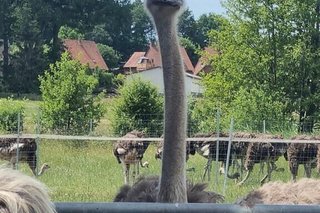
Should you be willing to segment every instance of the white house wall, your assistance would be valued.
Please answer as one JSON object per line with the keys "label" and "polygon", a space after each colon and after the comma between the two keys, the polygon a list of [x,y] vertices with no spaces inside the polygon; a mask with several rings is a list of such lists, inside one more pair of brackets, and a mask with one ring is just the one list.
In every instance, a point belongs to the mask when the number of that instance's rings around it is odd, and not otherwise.
{"label": "white house wall", "polygon": [[[141,78],[142,80],[149,81],[158,88],[159,92],[163,94],[164,92],[164,87],[162,69],[160,68],[156,68],[152,69],[137,73],[134,73],[127,76],[127,80],[131,80],[135,78]],[[185,78],[185,83],[186,91],[187,95],[194,94],[194,95],[198,95],[202,94],[203,90],[203,89],[200,84],[200,79],[198,76],[194,76],[186,73]]]}

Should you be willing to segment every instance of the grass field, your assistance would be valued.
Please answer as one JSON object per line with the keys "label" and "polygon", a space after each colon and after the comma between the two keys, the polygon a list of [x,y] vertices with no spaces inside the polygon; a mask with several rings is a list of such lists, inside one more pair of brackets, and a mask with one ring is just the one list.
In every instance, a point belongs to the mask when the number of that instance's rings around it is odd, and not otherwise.
{"label": "grass field", "polygon": [[[69,141],[47,140],[41,140],[39,143],[40,147],[39,154],[41,163],[47,162],[51,167],[44,175],[39,177],[51,190],[52,200],[57,201],[98,202],[107,202],[111,201],[119,188],[123,183],[122,167],[117,162],[112,153],[112,142],[90,141]],[[259,182],[263,175],[259,171],[259,165],[256,165],[253,173],[245,185],[241,186],[237,186],[233,180],[227,180],[225,192],[225,202],[230,203],[234,202],[251,190],[259,186]],[[188,172],[188,179],[194,182],[201,182],[201,179],[206,159],[197,154],[190,157],[187,163],[187,168],[194,167],[196,172]],[[25,132],[35,132],[35,121],[40,101],[27,101],[26,104]],[[154,158],[155,150],[155,145],[151,144],[148,149],[143,160],[150,163],[149,168],[140,170],[142,175],[159,174],[160,170],[160,162]],[[224,176],[219,175],[216,182],[215,167],[215,162],[213,164],[211,180],[208,184],[210,189],[223,194]],[[286,181],[290,180],[287,162],[282,158],[277,163],[278,167],[284,167],[286,172],[274,172],[272,176],[272,180],[281,180]],[[108,126],[108,121],[107,116],[103,118],[98,130],[101,134],[107,132]],[[31,175],[30,169],[25,164],[21,164],[20,169],[26,173]],[[299,177],[303,177],[303,169],[301,165]],[[106,101],[105,104],[110,104],[110,101]]]}
{"label": "grass field", "polygon": [[[112,153],[112,142],[98,142],[64,141],[50,140],[52,141],[40,141],[40,159],[41,163],[46,162],[52,167],[43,175],[38,178],[48,185],[52,192],[52,197],[54,201],[104,202],[111,201],[119,188],[123,183],[122,167],[117,162]],[[259,182],[263,175],[259,171],[260,166],[256,164],[254,172],[245,185],[241,186],[237,186],[233,180],[227,180],[225,193],[226,203],[232,203],[249,191],[259,186]],[[188,172],[188,179],[194,182],[201,182],[201,178],[206,159],[196,154],[195,156],[191,156],[187,164],[187,168],[194,167],[196,172]],[[155,150],[155,145],[150,145],[143,160],[150,163],[149,168],[142,168],[140,171],[142,175],[159,174],[160,168],[160,162],[154,158]],[[287,163],[282,157],[277,165],[281,167],[285,168],[285,172],[273,172],[272,180],[281,180],[286,181],[290,179]],[[212,172],[211,179],[209,183],[209,189],[223,194],[224,176],[218,175],[218,185],[216,188],[215,177],[215,172]],[[21,169],[31,175],[29,168],[25,165],[21,165]],[[303,177],[303,170],[301,165],[299,177]],[[212,170],[215,171],[214,164]]]}

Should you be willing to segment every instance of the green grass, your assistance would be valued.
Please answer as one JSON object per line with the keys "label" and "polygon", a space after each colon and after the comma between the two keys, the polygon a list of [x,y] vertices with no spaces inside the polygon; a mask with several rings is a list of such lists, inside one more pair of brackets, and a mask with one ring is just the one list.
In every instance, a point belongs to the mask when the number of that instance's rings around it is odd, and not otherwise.
{"label": "green grass", "polygon": [[[117,191],[124,181],[122,170],[122,166],[118,164],[112,152],[112,142],[74,141],[42,140],[39,143],[40,151],[39,149],[40,164],[46,162],[52,167],[43,175],[38,178],[50,188],[53,201],[101,202],[111,202]],[[232,180],[227,180],[225,197],[226,203],[232,203],[253,189],[259,187],[261,178],[264,176],[259,173],[259,165],[256,165],[253,173],[245,185],[239,186]],[[38,115],[39,101],[29,101],[26,101],[24,133],[35,133],[36,123],[36,119]],[[188,172],[188,179],[194,182],[200,182],[207,159],[197,155],[190,157],[187,163],[187,168],[194,167],[196,172]],[[143,160],[150,163],[149,168],[139,170],[142,175],[160,174],[160,162],[154,158],[155,150],[155,145],[150,145]],[[208,189],[223,194],[224,176],[218,175],[217,182],[215,178],[215,163],[213,163],[211,179]],[[284,167],[286,172],[274,172],[272,176],[272,180],[279,180],[286,181],[290,180],[290,175],[287,162],[282,158],[277,162],[278,167]],[[107,135],[109,130],[109,123],[107,115],[102,120],[95,133],[98,135]],[[30,170],[26,164],[21,164],[20,169],[31,176]],[[105,103],[107,107],[112,104],[112,100],[106,100]],[[303,177],[303,169],[300,165],[299,177]],[[314,172],[313,177],[317,176]]]}
{"label": "green grass", "polygon": [[[112,153],[112,142],[95,142],[44,140],[40,142],[40,163],[47,162],[51,167],[46,173],[38,178],[47,185],[51,190],[51,196],[54,201],[100,202],[111,202],[117,191],[123,183],[122,167],[116,160]],[[255,169],[245,185],[239,186],[232,180],[227,180],[225,195],[226,203],[232,203],[253,189],[259,187],[260,180],[264,175],[259,173],[259,165],[256,164]],[[188,172],[188,179],[194,182],[201,182],[201,178],[206,159],[197,154],[190,157],[186,167],[194,167],[196,172]],[[159,174],[160,170],[160,161],[154,158],[155,150],[155,145],[151,144],[147,150],[143,161],[148,161],[150,164],[149,168],[140,168],[141,175]],[[278,167],[284,167],[286,172],[274,172],[272,176],[272,180],[279,180],[286,181],[290,180],[290,175],[287,163],[282,157],[277,163]],[[212,170],[211,181],[208,183],[209,189],[223,194],[224,176],[218,175],[218,184],[216,188],[215,175],[215,163],[214,161]],[[30,169],[23,163],[21,170],[31,175]],[[303,177],[303,168],[301,165],[299,177]]]}

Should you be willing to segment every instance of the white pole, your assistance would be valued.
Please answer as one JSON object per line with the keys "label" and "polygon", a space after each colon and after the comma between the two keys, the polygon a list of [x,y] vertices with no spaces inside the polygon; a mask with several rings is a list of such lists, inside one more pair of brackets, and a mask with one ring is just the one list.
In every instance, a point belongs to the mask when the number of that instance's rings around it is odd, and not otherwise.
{"label": "white pole", "polygon": [[232,117],[231,119],[230,127],[229,138],[228,147],[227,154],[227,158],[225,166],[226,166],[225,171],[224,184],[223,191],[223,195],[225,195],[226,188],[226,184],[228,171],[230,156],[231,145],[233,137],[233,131],[234,121]]}

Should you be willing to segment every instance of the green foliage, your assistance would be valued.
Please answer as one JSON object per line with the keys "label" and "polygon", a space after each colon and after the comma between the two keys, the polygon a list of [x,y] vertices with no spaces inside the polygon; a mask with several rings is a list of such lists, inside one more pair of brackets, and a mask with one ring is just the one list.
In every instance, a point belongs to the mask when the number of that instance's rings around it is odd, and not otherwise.
{"label": "green foliage", "polygon": [[193,64],[196,64],[199,58],[199,55],[195,54],[197,53],[198,50],[199,52],[199,47],[198,47],[188,38],[180,37],[179,41],[181,46],[185,48],[190,59]]}
{"label": "green foliage", "polygon": [[58,36],[61,39],[84,39],[84,35],[77,29],[66,26],[61,26],[59,31]]}
{"label": "green foliage", "polygon": [[25,93],[35,93],[39,92],[39,83],[37,79],[37,75],[42,74],[47,64],[47,60],[43,50],[43,46],[44,42],[41,36],[40,23],[36,13],[33,13],[33,4],[27,1],[20,4],[14,8],[12,16],[13,16],[15,21],[12,25],[11,29],[14,33],[11,43],[13,43],[10,47],[12,50],[14,46],[16,50],[10,52],[10,64],[7,66],[10,68],[10,72],[4,72],[4,79],[8,85],[10,91]]}
{"label": "green foliage", "polygon": [[101,91],[107,92],[111,92],[115,86],[113,82],[114,77],[113,73],[108,72],[104,70],[99,69],[95,69],[93,72],[93,74],[98,80],[97,88],[95,89],[95,93],[98,92],[103,92]]}
{"label": "green foliage", "polygon": [[106,45],[101,44],[97,44],[97,46],[104,60],[109,68],[116,68],[118,67],[122,56],[121,55],[121,54],[116,51],[111,47]]}
{"label": "green foliage", "polygon": [[119,74],[115,76],[114,79],[114,85],[117,87],[123,86],[126,78],[126,76],[122,74]]}
{"label": "green foliage", "polygon": [[126,81],[124,85],[119,88],[118,93],[118,98],[114,102],[112,108],[112,124],[113,130],[115,134],[123,135],[130,131],[135,129],[145,131],[148,135],[159,136],[162,134],[163,106],[163,101],[158,92],[156,88],[152,86],[150,82],[146,82],[139,79],[134,79],[131,81]]}
{"label": "green foliage", "polygon": [[297,121],[301,122],[300,127],[307,121],[310,127],[299,130],[309,132],[313,131],[313,124],[319,120],[318,116],[320,108],[319,95],[319,70],[320,64],[318,58],[320,50],[319,35],[318,29],[319,23],[319,2],[314,0],[306,2],[292,0],[284,1],[255,1],[227,0],[226,5],[230,13],[229,20],[220,20],[219,30],[212,30],[209,34],[210,45],[221,52],[221,55],[212,58],[215,74],[205,83],[208,97],[218,101],[222,99],[229,99],[224,101],[228,108],[231,108],[230,104],[239,90],[249,91],[260,90],[267,94],[276,102],[280,102],[283,107],[282,112],[286,119],[291,119],[292,115],[297,115]]}
{"label": "green foliage", "polygon": [[267,94],[263,91],[258,89],[246,90],[241,87],[232,103],[229,112],[229,120],[233,118],[235,122],[235,129],[245,131],[243,130],[252,131],[258,131],[263,132],[263,121],[266,121],[266,123],[271,124],[267,129],[270,131],[277,131],[284,130],[284,125],[285,117],[283,116],[283,112],[285,107],[282,103],[278,101],[274,101],[271,96]]}
{"label": "green foliage", "polygon": [[60,61],[50,65],[50,70],[46,71],[44,75],[40,77],[41,86],[40,87],[42,94],[43,103],[41,104],[42,116],[41,114],[44,129],[47,129],[58,133],[77,134],[88,134],[90,130],[96,127],[104,111],[100,101],[100,97],[94,97],[92,93],[98,82],[94,76],[88,74],[88,68],[82,65],[77,61],[70,59],[66,52],[62,56]]}
{"label": "green foliage", "polygon": [[8,99],[0,99],[0,131],[15,132],[18,130],[18,116],[20,116],[20,130],[22,130],[24,118],[24,113],[25,107],[23,102],[21,101],[15,101],[10,98],[6,98]]}

